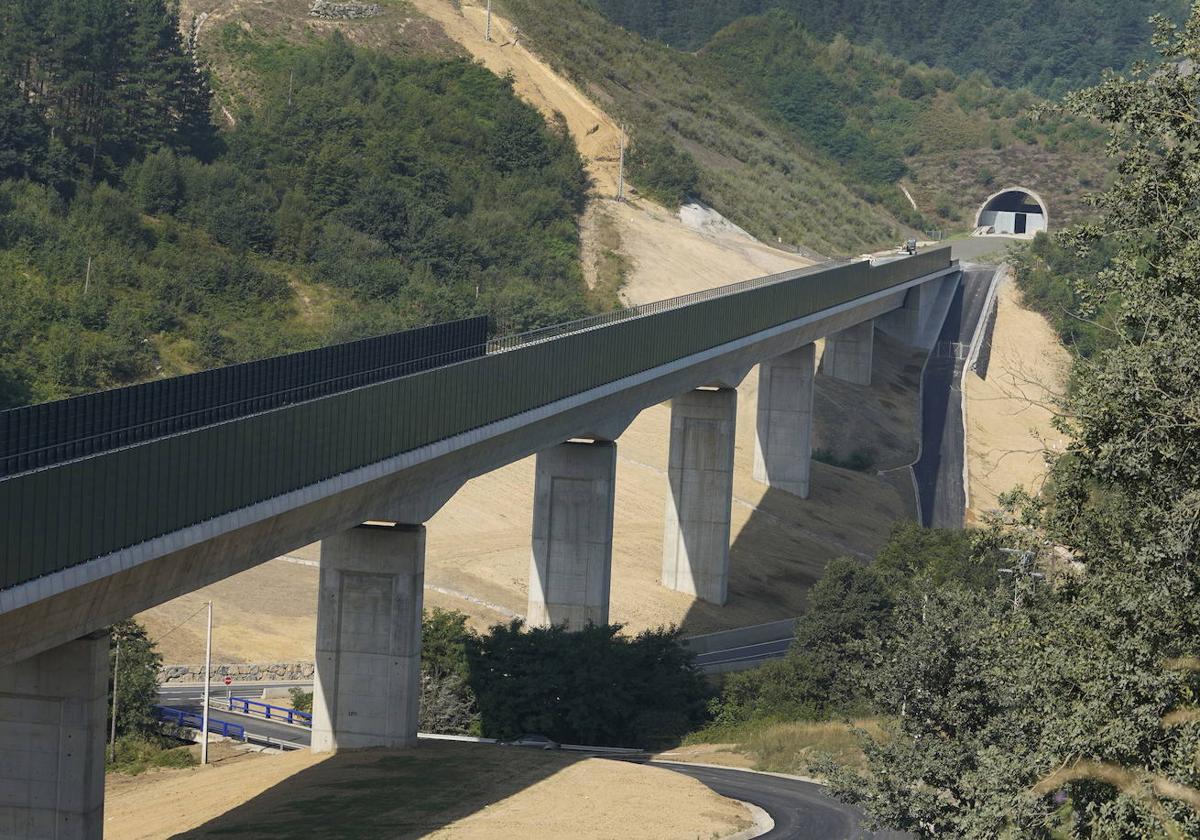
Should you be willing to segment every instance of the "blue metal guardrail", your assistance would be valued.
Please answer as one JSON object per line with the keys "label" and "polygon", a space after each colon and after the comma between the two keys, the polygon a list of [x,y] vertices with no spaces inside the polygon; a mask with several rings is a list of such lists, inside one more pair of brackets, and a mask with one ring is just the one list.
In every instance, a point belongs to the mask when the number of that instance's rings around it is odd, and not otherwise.
{"label": "blue metal guardrail", "polygon": [[290,724],[312,727],[312,715],[307,713],[286,707],[275,706],[264,702],[231,696],[227,698],[228,710],[249,715],[260,714],[266,720],[279,720]]}
{"label": "blue metal guardrail", "polygon": [[[203,718],[201,713],[193,712],[172,707],[155,705],[154,712],[156,719],[183,728],[188,728],[200,731],[203,726]],[[208,723],[208,731],[228,738],[246,741],[245,728],[238,724],[214,719],[210,716]]]}
{"label": "blue metal guardrail", "polygon": [[[233,418],[123,444],[120,429],[104,431],[111,448],[0,478],[0,590],[112,553],[633,375],[951,267],[950,250],[945,248],[876,266],[861,262],[786,273],[486,344],[486,348],[458,344],[378,372],[387,379],[365,383],[319,380],[325,395],[294,401],[292,388],[224,405]],[[131,406],[153,405],[162,382],[122,389]],[[51,404],[68,428],[79,420],[67,405]]]}

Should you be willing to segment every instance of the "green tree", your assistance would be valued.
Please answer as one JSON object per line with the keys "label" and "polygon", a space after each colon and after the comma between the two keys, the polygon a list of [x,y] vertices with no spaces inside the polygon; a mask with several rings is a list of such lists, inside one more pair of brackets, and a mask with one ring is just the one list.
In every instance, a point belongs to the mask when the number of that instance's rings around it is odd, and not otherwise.
{"label": "green tree", "polygon": [[507,739],[527,733],[542,734],[559,741],[597,745],[631,746],[663,744],[681,736],[703,719],[705,694],[702,679],[674,630],[646,631],[633,638],[619,636],[620,625],[590,626],[578,632],[569,632],[563,627],[525,629],[520,620],[497,626],[488,635],[467,639],[471,686],[477,695],[483,734]]}
{"label": "green tree", "polygon": [[157,733],[158,728],[153,712],[158,690],[157,676],[161,663],[161,655],[157,652],[144,627],[131,618],[111,627],[109,698],[110,722],[113,696],[112,680],[115,667],[116,685],[116,729],[118,736],[133,735],[151,735]]}
{"label": "green tree", "polygon": [[[1061,424],[1071,439],[1042,498],[1028,501],[1013,537],[1047,539],[1064,547],[1072,563],[1053,587],[1042,587],[1018,609],[996,612],[994,602],[940,612],[940,637],[966,639],[958,648],[939,655],[915,616],[893,640],[879,640],[883,656],[875,675],[879,701],[895,709],[899,692],[926,685],[930,699],[917,715],[904,711],[902,724],[886,741],[869,742],[870,774],[839,773],[836,790],[887,824],[910,827],[922,835],[1049,837],[1059,826],[1052,794],[1064,794],[1073,812],[1067,827],[1075,837],[1196,836],[1200,834],[1200,716],[1195,707],[1200,681],[1195,659],[1200,631],[1200,449],[1200,335],[1200,217],[1194,211],[1200,197],[1200,80],[1200,3],[1183,29],[1159,19],[1155,42],[1164,60],[1066,98],[1067,106],[1110,127],[1110,152],[1119,159],[1117,182],[1098,200],[1105,219],[1080,230],[1075,241],[1084,250],[1105,237],[1114,249],[1111,265],[1077,283],[1082,313],[1093,316],[1117,301],[1114,344],[1076,362]],[[931,685],[917,669],[924,663],[941,663]],[[965,682],[958,678],[960,661],[977,664]],[[907,664],[914,676],[894,672],[893,663]]]}
{"label": "green tree", "polygon": [[629,177],[643,192],[670,207],[677,207],[694,195],[698,186],[700,174],[696,163],[688,152],[679,149],[669,141],[638,136],[630,146],[627,155]]}

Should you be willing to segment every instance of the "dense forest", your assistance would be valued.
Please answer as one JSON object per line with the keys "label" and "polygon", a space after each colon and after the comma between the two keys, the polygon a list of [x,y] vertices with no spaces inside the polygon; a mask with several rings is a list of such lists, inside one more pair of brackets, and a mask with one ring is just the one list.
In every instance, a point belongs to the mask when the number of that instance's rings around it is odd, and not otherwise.
{"label": "dense forest", "polygon": [[212,126],[208,83],[181,36],[174,7],[163,0],[56,0],[52,3],[6,0],[0,14],[0,407],[56,398],[114,385],[478,313],[493,314],[498,331],[518,330],[583,314],[587,306],[579,264],[578,219],[587,185],[580,158],[563,126],[552,127],[514,96],[511,83],[465,60],[394,59],[354,48],[337,36],[302,48],[256,39],[234,25],[220,35],[259,78],[258,107],[236,114],[236,128],[219,135]]}
{"label": "dense forest", "polygon": [[950,71],[915,65],[874,49],[854,45],[841,36],[828,43],[813,36],[795,16],[777,9],[764,15],[744,18],[719,32],[701,52],[699,58],[714,67],[768,113],[846,167],[848,180],[868,185],[893,183],[907,172],[906,160],[917,155],[961,149],[1006,147],[1014,143],[1038,144],[1053,148],[1071,147],[1098,152],[1100,132],[1087,122],[1055,116],[1034,121],[1027,112],[1038,101],[1028,93],[993,87],[980,77],[964,78]]}
{"label": "dense forest", "polygon": [[1149,55],[1149,17],[1160,12],[1181,20],[1189,4],[1184,0],[1019,0],[1007,3],[978,3],[965,0],[673,0],[588,0],[592,5],[626,28],[686,50],[700,49],[718,30],[742,17],[780,8],[792,13],[813,33],[828,40],[839,33],[859,44],[879,43],[884,49],[911,61],[950,68],[963,75],[982,70],[997,84],[1012,87],[1028,86],[1040,94],[1056,97],[1083,84],[1096,81],[1105,68],[1120,70]]}

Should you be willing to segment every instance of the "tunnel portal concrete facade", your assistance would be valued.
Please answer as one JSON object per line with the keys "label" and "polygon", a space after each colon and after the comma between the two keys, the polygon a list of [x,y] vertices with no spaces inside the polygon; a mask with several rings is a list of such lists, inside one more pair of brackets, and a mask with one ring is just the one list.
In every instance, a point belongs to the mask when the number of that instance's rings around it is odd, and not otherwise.
{"label": "tunnel portal concrete facade", "polygon": [[993,194],[983,204],[977,214],[976,227],[998,235],[1034,236],[1037,232],[1049,231],[1049,213],[1047,205],[1037,193],[1023,187],[1012,187]]}

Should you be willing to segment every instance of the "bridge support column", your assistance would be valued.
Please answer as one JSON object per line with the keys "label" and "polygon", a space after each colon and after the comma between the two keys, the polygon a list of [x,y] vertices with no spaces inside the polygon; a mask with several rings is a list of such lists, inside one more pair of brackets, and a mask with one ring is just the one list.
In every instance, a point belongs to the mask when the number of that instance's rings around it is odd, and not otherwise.
{"label": "bridge support column", "polygon": [[565,625],[572,630],[583,629],[589,622],[600,624],[608,622],[615,490],[616,444],[599,440],[593,443],[568,442],[540,452],[537,456],[528,609],[528,620],[531,626]]}
{"label": "bridge support column", "polygon": [[737,395],[734,389],[699,389],[673,400],[668,471],[669,490],[666,503],[662,580],[665,587],[720,605],[727,601]]}
{"label": "bridge support column", "polygon": [[874,320],[864,322],[827,337],[821,365],[821,372],[826,375],[856,385],[871,385],[873,344],[874,338]]}
{"label": "bridge support column", "polygon": [[419,710],[421,622],[426,528],[420,525],[364,525],[322,540],[317,618],[312,744],[313,752],[372,747],[400,748],[415,745]]}
{"label": "bridge support column", "polygon": [[108,634],[73,641],[16,664],[0,667],[0,837],[70,840],[100,840],[103,833],[104,761],[109,661]]}
{"label": "bridge support column", "polygon": [[754,479],[805,499],[809,497],[811,470],[813,402],[815,368],[815,344],[810,344],[760,364],[754,470]]}
{"label": "bridge support column", "polygon": [[941,287],[941,280],[912,287],[906,292],[903,306],[876,319],[876,324],[881,331],[911,346],[918,346],[931,314],[937,295]]}

